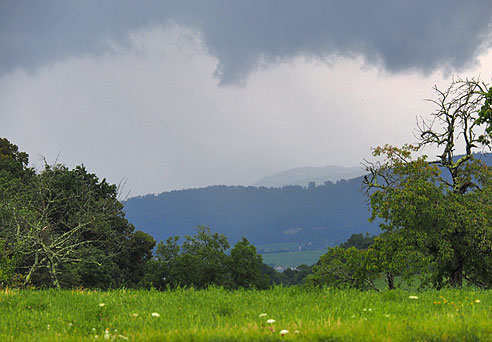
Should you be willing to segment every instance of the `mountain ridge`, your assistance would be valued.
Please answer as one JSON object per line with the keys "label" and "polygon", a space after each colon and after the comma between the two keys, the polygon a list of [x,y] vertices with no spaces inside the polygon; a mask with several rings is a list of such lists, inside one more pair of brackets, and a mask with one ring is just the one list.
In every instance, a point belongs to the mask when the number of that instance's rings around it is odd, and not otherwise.
{"label": "mountain ridge", "polygon": [[[328,245],[335,245],[343,242],[354,233],[364,233],[377,234],[381,231],[377,222],[369,223],[370,214],[367,199],[361,190],[363,176],[346,180],[342,179],[335,182],[327,181],[322,184],[289,185],[281,187],[230,186],[220,185],[191,189],[178,190],[129,198],[124,202],[126,218],[137,228],[152,235],[157,241],[164,240],[171,236],[193,235],[198,225],[207,225],[214,231],[224,234],[233,243],[240,240],[243,236],[255,244],[284,243],[293,242],[300,245],[308,244],[313,247],[324,248]],[[492,154],[484,154],[479,157],[488,165],[492,165]]]}
{"label": "mountain ridge", "polygon": [[193,235],[197,225],[205,225],[218,232],[227,236],[231,242],[238,241],[244,236],[254,244],[289,242],[312,245],[322,248],[345,241],[353,233],[379,233],[378,224],[367,222],[370,215],[361,189],[362,177],[350,180],[342,180],[312,187],[292,186],[285,186],[281,188],[244,186],[212,186],[203,188],[180,190],[131,198],[124,202],[126,217],[139,229],[154,236],[157,241],[166,239],[171,236]]}
{"label": "mountain ridge", "polygon": [[327,181],[334,182],[344,179],[346,180],[361,176],[366,172],[360,167],[347,167],[332,165],[324,165],[326,166],[312,167],[299,167],[277,172],[271,175],[263,177],[251,184],[254,186],[279,187],[290,185],[296,185],[305,186],[311,182],[315,182],[317,184],[323,184]]}

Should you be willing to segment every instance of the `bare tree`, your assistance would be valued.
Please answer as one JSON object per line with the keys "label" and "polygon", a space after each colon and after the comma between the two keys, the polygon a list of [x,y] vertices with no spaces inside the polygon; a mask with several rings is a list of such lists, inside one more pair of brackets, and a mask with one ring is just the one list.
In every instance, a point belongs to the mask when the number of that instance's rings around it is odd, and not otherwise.
{"label": "bare tree", "polygon": [[[463,166],[473,157],[473,153],[478,150],[490,149],[491,143],[483,127],[479,127],[480,119],[479,114],[485,101],[485,95],[488,88],[486,84],[474,79],[464,80],[458,78],[452,81],[446,90],[440,90],[437,86],[433,87],[437,95],[437,100],[428,100],[436,105],[437,109],[432,115],[432,120],[421,119],[417,127],[418,147],[422,148],[430,145],[443,149],[435,163],[447,170],[451,177],[451,181],[447,183],[456,193],[463,194],[471,187],[476,186],[466,176]],[[465,152],[458,152],[463,155],[458,159],[456,149],[461,147]]]}

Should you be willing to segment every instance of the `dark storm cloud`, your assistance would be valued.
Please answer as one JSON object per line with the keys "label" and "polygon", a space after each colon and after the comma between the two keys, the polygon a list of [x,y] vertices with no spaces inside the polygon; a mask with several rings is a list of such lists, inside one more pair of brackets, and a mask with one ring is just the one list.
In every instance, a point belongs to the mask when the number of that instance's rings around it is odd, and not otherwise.
{"label": "dark storm cloud", "polygon": [[481,52],[490,46],[492,18],[492,2],[488,0],[466,1],[459,0],[413,1],[386,0],[382,1],[317,1],[301,0],[270,1],[264,0],[232,1],[125,1],[121,0],[99,1],[49,1],[27,2],[17,0],[3,1],[0,7],[0,70],[4,73],[18,67],[31,68],[69,56],[87,53],[100,53],[105,51],[101,44],[106,39],[123,42],[129,31],[151,25],[166,25],[170,21],[189,26],[199,31],[209,52],[218,58],[217,75],[223,83],[241,82],[257,67],[302,56],[328,62],[335,56],[364,55],[369,62],[380,65],[392,72],[411,70],[427,72],[440,67],[458,70],[472,63]]}

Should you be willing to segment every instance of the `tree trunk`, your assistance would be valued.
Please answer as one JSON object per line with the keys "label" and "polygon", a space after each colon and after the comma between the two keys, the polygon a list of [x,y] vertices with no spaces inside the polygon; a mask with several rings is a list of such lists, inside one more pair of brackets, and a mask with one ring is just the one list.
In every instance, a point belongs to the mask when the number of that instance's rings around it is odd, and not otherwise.
{"label": "tree trunk", "polygon": [[394,282],[394,276],[391,272],[387,272],[387,278],[388,286],[388,290],[392,290],[395,289]]}
{"label": "tree trunk", "polygon": [[35,254],[35,259],[33,264],[30,268],[28,273],[24,280],[24,287],[28,285],[31,279],[32,274],[37,270],[38,260],[39,257],[37,251]]}
{"label": "tree trunk", "polygon": [[57,276],[57,268],[56,270],[57,265],[51,260],[49,262],[49,272],[52,280],[52,284],[55,288],[60,289],[61,289],[61,286]]}
{"label": "tree trunk", "polygon": [[463,271],[464,257],[460,255],[461,254],[455,252],[451,265],[450,284],[453,287],[457,288],[461,288],[462,287],[463,277]]}

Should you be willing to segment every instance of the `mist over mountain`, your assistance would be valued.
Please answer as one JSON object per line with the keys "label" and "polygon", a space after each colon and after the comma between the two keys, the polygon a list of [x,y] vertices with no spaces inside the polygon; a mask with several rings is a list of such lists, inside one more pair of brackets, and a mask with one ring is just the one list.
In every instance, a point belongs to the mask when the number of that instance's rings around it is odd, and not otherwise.
{"label": "mist over mountain", "polygon": [[252,184],[254,186],[279,187],[290,185],[296,185],[305,186],[314,181],[317,184],[323,184],[327,181],[335,182],[344,179],[349,179],[358,177],[363,175],[365,171],[361,166],[355,167],[346,167],[330,165],[319,167],[301,167],[275,173],[269,176],[260,179]]}

